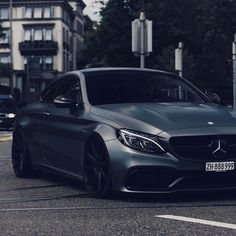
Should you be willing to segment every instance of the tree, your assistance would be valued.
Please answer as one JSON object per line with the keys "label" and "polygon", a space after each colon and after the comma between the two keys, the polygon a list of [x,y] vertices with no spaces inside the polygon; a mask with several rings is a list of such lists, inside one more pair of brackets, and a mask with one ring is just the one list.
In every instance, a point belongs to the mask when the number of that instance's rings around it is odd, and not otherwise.
{"label": "tree", "polygon": [[[91,32],[86,36],[85,43],[84,51],[83,55],[88,63],[98,63],[109,64],[110,66],[114,66],[118,65],[123,66],[127,65],[127,61],[129,61],[131,65],[135,65],[135,60],[131,52],[131,47],[130,43],[131,39],[130,28],[130,23],[133,19],[129,12],[129,10],[126,6],[125,1],[110,0],[100,13],[102,17],[100,25],[98,25],[97,29]],[[126,60],[123,59],[126,58]]]}
{"label": "tree", "polygon": [[154,33],[154,51],[147,60],[147,66],[163,70],[174,71],[174,50],[177,46],[179,41],[183,41],[185,46],[184,59],[184,74],[186,78],[192,81],[203,89],[228,87],[232,86],[232,73],[229,73],[229,59],[231,59],[231,48],[234,31],[236,33],[236,1],[232,0],[138,0],[109,0],[103,7],[100,13],[102,18],[98,28],[86,37],[83,53],[86,63],[99,63],[114,66],[139,66],[139,62],[138,58],[134,57],[131,52],[131,21],[139,17],[140,12],[144,11],[149,19],[153,21],[154,25],[153,29]]}

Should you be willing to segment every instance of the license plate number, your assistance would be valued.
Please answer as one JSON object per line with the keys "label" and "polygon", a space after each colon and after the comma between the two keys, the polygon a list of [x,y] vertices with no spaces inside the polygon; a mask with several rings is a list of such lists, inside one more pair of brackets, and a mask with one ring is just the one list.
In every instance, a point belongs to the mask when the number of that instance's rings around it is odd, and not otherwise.
{"label": "license plate number", "polygon": [[220,172],[231,171],[235,169],[235,166],[233,161],[229,161],[231,162],[207,162],[205,168],[206,171],[208,172],[212,171],[213,172]]}

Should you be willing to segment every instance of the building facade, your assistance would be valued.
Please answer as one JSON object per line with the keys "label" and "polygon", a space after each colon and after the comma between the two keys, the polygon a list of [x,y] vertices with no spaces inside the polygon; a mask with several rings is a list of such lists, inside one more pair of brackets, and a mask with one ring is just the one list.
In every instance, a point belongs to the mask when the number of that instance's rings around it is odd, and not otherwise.
{"label": "building facade", "polygon": [[[13,87],[18,89],[21,92],[23,100],[33,100],[37,98],[39,94],[45,87],[49,83],[59,74],[76,69],[76,59],[83,42],[84,28],[84,21],[83,10],[86,5],[82,0],[39,0],[13,0],[12,15],[12,32],[10,26],[10,19],[9,0],[0,0],[0,23],[2,27],[2,31],[0,39],[0,63],[12,63],[14,70],[13,83]],[[12,33],[12,46],[11,43],[11,31]],[[12,47],[12,57],[10,55]]]}

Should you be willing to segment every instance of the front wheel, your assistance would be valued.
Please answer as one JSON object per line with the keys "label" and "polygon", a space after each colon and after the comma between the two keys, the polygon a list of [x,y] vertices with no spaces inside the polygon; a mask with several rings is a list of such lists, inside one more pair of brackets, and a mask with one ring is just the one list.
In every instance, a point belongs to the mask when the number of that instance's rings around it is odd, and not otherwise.
{"label": "front wheel", "polygon": [[91,195],[99,198],[103,198],[108,196],[111,192],[111,176],[110,161],[108,153],[105,145],[102,139],[98,136],[92,136],[88,141],[85,147],[84,168],[84,174],[85,184],[86,188]]}
{"label": "front wheel", "polygon": [[27,147],[26,141],[23,136],[18,133],[14,133],[13,137],[12,148],[12,164],[15,175],[20,178],[25,178],[32,177],[33,175],[33,170],[30,159],[29,154]]}

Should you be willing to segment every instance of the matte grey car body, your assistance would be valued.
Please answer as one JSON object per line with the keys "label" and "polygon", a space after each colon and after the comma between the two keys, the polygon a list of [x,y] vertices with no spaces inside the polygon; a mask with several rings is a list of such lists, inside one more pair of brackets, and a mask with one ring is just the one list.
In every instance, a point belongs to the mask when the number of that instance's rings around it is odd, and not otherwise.
{"label": "matte grey car body", "polygon": [[[222,107],[211,102],[207,97],[191,84],[174,74],[154,70],[127,68],[104,68],[102,69],[89,69],[67,73],[56,81],[43,92],[39,102],[28,105],[17,116],[13,144],[13,166],[16,173],[19,177],[25,177],[36,168],[51,170],[84,181],[89,191],[96,196],[104,195],[110,190],[121,192],[144,193],[171,192],[175,191],[236,188],[236,176],[233,164],[236,159],[236,113],[232,110]],[[130,98],[126,88],[111,87],[116,83],[107,82],[99,83],[99,78],[110,76],[110,81],[117,76],[116,81],[126,75],[133,76],[138,80],[146,76],[147,86],[157,78],[168,77],[167,84],[174,80],[174,85],[170,89],[162,88],[161,92],[153,90],[151,96],[156,96],[149,101],[146,95],[150,89],[143,83],[140,90],[136,89]],[[68,80],[74,81],[73,94],[77,94],[75,100],[56,92],[50,98],[50,93],[60,82],[59,88],[69,91],[72,87],[65,88]],[[206,171],[206,163],[215,163],[228,163],[231,167],[223,171]],[[93,156],[106,156],[100,161],[88,159],[100,150],[101,154]],[[19,170],[20,161],[25,163],[25,170]],[[170,100],[162,100],[158,97],[160,93]],[[16,148],[19,143],[25,147],[23,151]],[[20,153],[28,158],[19,160]],[[117,96],[122,96],[122,100],[112,100]],[[131,99],[136,96],[144,97],[140,100]],[[121,85],[126,87],[126,82],[122,81]],[[133,88],[140,85],[133,83]],[[90,164],[85,164],[87,157]],[[159,81],[154,87],[158,89]],[[149,75],[154,80],[148,80]],[[110,102],[103,104],[105,100]]]}

